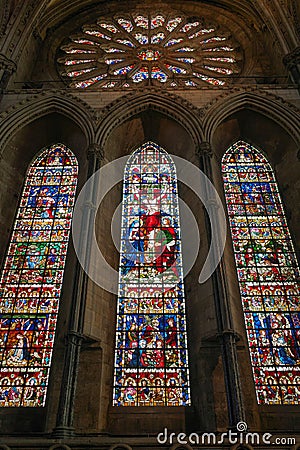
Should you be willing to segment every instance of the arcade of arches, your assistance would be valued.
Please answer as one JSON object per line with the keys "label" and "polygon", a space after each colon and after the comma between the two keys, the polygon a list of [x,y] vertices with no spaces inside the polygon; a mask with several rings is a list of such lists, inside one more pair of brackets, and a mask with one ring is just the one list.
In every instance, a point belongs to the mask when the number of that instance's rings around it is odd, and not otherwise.
{"label": "arcade of arches", "polygon": [[[0,0],[0,250],[2,269],[0,284],[0,448],[11,450],[54,449],[110,449],[193,448],[193,443],[158,442],[156,436],[165,429],[178,434],[222,433],[245,421],[250,431],[297,438],[295,442],[276,447],[295,450],[300,443],[300,361],[299,262],[300,142],[300,12],[297,0],[102,1],[87,0]],[[108,264],[118,273],[120,260],[119,292],[105,289],[81,269],[71,236],[72,207],[85,183],[96,172],[118,158],[131,155],[132,165],[122,181],[109,188],[98,209],[93,195],[105,189],[107,180],[94,181],[92,195],[84,201],[79,227],[85,261],[91,265],[89,247],[94,231],[98,246]],[[217,208],[204,182],[205,205],[181,179],[180,169],[176,175],[172,156],[186,159],[210,179],[224,207]],[[183,280],[181,261],[188,250],[189,232],[178,224],[178,196],[189,208],[199,231],[200,247],[193,266]],[[220,229],[223,208],[226,215],[227,235],[223,256],[214,273],[203,283],[197,282],[210,249],[213,229]],[[120,255],[111,232],[112,219],[122,230],[122,241],[131,243]],[[202,448],[240,449],[226,438],[222,444]],[[164,248],[153,263],[157,248]],[[120,202],[124,199],[122,220]]]}

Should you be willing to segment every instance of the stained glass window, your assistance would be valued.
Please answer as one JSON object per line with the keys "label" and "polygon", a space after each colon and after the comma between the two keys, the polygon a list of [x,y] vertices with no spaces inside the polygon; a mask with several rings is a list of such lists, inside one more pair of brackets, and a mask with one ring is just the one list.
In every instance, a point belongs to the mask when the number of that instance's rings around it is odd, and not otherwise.
{"label": "stained glass window", "polygon": [[130,406],[177,406],[190,404],[185,308],[177,186],[175,166],[170,156],[156,144],[148,142],[132,154],[125,169],[123,191],[123,206],[119,279],[114,387],[113,405]]}
{"label": "stained glass window", "polygon": [[92,24],[84,25],[78,33],[73,34],[62,48],[63,53],[59,56],[58,60],[62,77],[73,87],[78,88],[96,87],[102,88],[113,87],[120,88],[152,83],[157,84],[163,83],[165,87],[205,86],[209,85],[222,86],[226,84],[232,75],[236,75],[240,72],[242,56],[238,45],[227,30],[221,30],[219,26],[211,23],[206,24],[204,18],[191,19],[175,12],[154,14],[126,13],[109,18],[99,19]]}
{"label": "stained glass window", "polygon": [[11,407],[31,407],[44,406],[45,402],[60,297],[76,187],[78,167],[75,155],[61,143],[50,147],[42,152],[29,168],[18,210],[11,239],[0,282],[0,406]]}
{"label": "stained glass window", "polygon": [[299,270],[294,249],[288,228],[281,200],[273,170],[264,155],[252,146],[244,142],[237,142],[224,154],[222,166],[226,198],[241,296],[256,389],[258,404],[298,404],[300,399],[300,349]]}

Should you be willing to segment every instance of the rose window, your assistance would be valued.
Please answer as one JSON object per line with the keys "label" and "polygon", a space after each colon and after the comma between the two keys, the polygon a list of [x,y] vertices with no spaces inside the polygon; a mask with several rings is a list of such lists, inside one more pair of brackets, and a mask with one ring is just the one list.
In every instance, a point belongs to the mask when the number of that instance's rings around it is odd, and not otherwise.
{"label": "rose window", "polygon": [[239,75],[241,64],[241,53],[228,32],[211,23],[207,24],[202,18],[186,18],[181,15],[159,14],[125,14],[108,19],[104,18],[88,25],[84,25],[80,31],[70,36],[68,43],[62,46],[63,55],[58,58],[60,65],[60,73],[64,79],[70,81],[70,87],[81,88],[93,87],[110,88],[127,87],[146,84],[163,84],[169,87],[192,87],[210,85],[223,86],[234,76]]}

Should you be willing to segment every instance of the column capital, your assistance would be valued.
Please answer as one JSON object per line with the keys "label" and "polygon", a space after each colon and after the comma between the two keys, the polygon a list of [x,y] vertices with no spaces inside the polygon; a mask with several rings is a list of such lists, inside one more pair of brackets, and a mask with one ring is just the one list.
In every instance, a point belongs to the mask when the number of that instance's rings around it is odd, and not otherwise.
{"label": "column capital", "polygon": [[96,211],[97,209],[96,205],[91,201],[87,201],[85,202],[84,202],[81,209],[84,211],[85,209],[89,209],[91,211]]}
{"label": "column capital", "polygon": [[221,207],[220,206],[218,202],[215,198],[208,198],[205,203],[205,207],[209,209],[213,209],[217,210]]}
{"label": "column capital", "polygon": [[88,148],[87,151],[87,159],[89,160],[94,158],[99,160],[100,161],[104,159],[104,151],[100,144],[95,143],[91,143]]}
{"label": "column capital", "polygon": [[199,157],[203,156],[207,156],[211,158],[213,155],[212,147],[210,143],[203,141],[205,142],[201,142],[196,150],[196,152]]}
{"label": "column capital", "polygon": [[73,330],[70,330],[66,336],[67,343],[68,342],[69,342],[74,345],[80,345],[85,338],[86,337],[82,334]]}
{"label": "column capital", "polygon": [[284,56],[283,61],[287,68],[290,69],[290,68],[299,64],[300,64],[300,46],[298,46],[291,52]]}
{"label": "column capital", "polygon": [[2,69],[6,71],[10,74],[11,74],[16,71],[17,67],[16,63],[12,60],[6,57],[4,54],[0,53],[0,69]]}
{"label": "column capital", "polygon": [[222,332],[218,333],[218,337],[220,338],[231,339],[236,342],[241,340],[239,339],[241,339],[239,334],[236,331],[232,329],[224,329]]}

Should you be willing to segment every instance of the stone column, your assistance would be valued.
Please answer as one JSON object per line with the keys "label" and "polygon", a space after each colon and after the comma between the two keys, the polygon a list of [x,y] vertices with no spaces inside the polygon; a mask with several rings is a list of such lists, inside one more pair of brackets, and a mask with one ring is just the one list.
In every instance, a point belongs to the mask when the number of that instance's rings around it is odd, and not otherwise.
{"label": "stone column", "polygon": [[15,63],[11,60],[7,58],[4,54],[0,54],[0,100],[2,99],[3,95],[4,92],[8,84],[9,80],[11,76],[16,70],[17,67]]}
{"label": "stone column", "polygon": [[[226,391],[229,417],[229,427],[235,427],[237,423],[244,420],[244,411],[242,398],[236,346],[237,346],[238,335],[234,330],[231,312],[230,302],[228,296],[226,282],[225,266],[223,258],[212,276],[213,289],[218,331],[218,336],[221,347],[225,380]],[[204,142],[199,145],[197,150],[200,166],[200,168],[213,184],[213,175],[212,162],[213,154],[211,146],[208,142]],[[218,206],[215,201],[207,198],[206,202],[207,208],[211,209],[210,217],[213,222],[212,226],[218,229]],[[207,227],[208,235],[210,232],[210,227],[208,215],[206,214]],[[204,185],[205,192],[205,196],[209,198],[209,189]]]}
{"label": "stone column", "polygon": [[298,87],[299,90],[300,88],[300,47],[298,46],[290,53],[286,55],[283,59],[283,61],[289,72],[293,81]]}
{"label": "stone column", "polygon": [[[56,426],[53,432],[53,437],[58,438],[64,438],[74,435],[73,423],[74,405],[81,347],[85,339],[83,332],[86,296],[88,276],[77,261],[72,299],[73,299],[70,311],[70,315],[66,340],[66,344],[64,365],[57,419]],[[88,265],[89,251],[89,244],[94,222],[96,211],[94,204],[94,200],[98,186],[93,186],[93,190],[86,199],[84,209],[82,212],[82,223],[81,228],[82,246],[85,250],[85,256]],[[100,168],[104,155],[102,149],[98,144],[92,143],[87,150],[87,157],[89,162],[87,180]]]}

